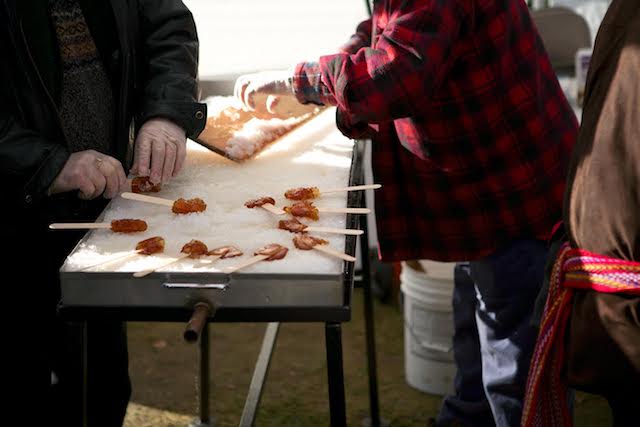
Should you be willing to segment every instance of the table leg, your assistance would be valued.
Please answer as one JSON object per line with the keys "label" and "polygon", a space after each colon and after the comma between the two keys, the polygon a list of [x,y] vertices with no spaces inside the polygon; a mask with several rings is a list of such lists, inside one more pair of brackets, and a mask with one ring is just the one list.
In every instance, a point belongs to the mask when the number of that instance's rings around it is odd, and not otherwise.
{"label": "table leg", "polygon": [[344,384],[343,363],[341,333],[341,323],[325,323],[325,329],[327,364],[327,368],[329,395],[331,427],[346,427],[346,408]]}
{"label": "table leg", "polygon": [[[373,298],[371,284],[371,272],[367,218],[365,217],[360,219],[360,227],[364,232],[360,238],[361,257],[362,269],[362,281],[364,308],[365,332],[369,386],[370,418],[364,420],[363,425],[367,427],[379,427],[388,426],[388,423],[380,418],[377,373],[377,369],[373,304]],[[366,205],[366,201],[362,204]]]}
{"label": "table leg", "polygon": [[264,385],[268,372],[271,359],[277,338],[279,327],[279,322],[273,322],[268,324],[263,340],[262,346],[257,360],[242,414],[239,427],[253,427],[260,402]]}
{"label": "table leg", "polygon": [[82,422],[84,427],[88,427],[88,341],[88,326],[86,320],[81,323],[81,331],[80,336],[81,344],[81,361],[82,383]]}
{"label": "table leg", "polygon": [[202,424],[208,424],[210,420],[209,405],[209,388],[210,356],[209,327],[207,322],[203,328],[202,336],[200,338],[200,419]]}
{"label": "table leg", "polygon": [[199,418],[190,423],[189,427],[214,427],[216,421],[211,418],[209,409],[210,391],[210,383],[209,379],[210,373],[210,350],[209,327],[209,322],[205,323],[199,336],[199,394],[198,398],[199,402]]}

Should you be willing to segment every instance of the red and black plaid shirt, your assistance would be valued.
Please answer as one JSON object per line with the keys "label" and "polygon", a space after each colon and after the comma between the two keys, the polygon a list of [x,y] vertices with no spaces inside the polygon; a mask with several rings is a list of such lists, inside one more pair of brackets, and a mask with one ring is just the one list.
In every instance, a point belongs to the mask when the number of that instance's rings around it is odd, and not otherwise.
{"label": "red and black plaid shirt", "polygon": [[375,180],[384,186],[375,196],[380,250],[382,260],[431,259],[448,261],[477,259],[516,239],[546,238],[555,223],[560,219],[567,164],[577,131],[577,120],[558,83],[526,5],[522,0],[440,0],[418,1],[384,0],[375,3],[373,20],[363,22],[341,53],[321,57],[318,63],[298,64],[293,80],[294,90],[299,101],[338,105],[339,128],[352,137],[368,127],[373,139],[373,163]]}

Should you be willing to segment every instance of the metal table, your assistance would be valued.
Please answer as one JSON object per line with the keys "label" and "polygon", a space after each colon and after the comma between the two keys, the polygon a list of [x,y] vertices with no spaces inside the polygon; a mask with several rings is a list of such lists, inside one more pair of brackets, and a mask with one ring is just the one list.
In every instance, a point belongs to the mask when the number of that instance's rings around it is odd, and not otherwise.
{"label": "metal table", "polygon": [[[84,322],[95,319],[115,319],[125,321],[166,321],[187,322],[193,313],[195,304],[206,303],[211,309],[207,322],[270,322],[254,372],[240,426],[253,426],[274,343],[277,337],[278,322],[324,322],[325,327],[328,385],[331,426],[346,426],[346,417],[341,332],[341,323],[351,319],[351,301],[354,279],[354,263],[344,262],[341,274],[326,275],[318,274],[244,274],[155,272],[143,279],[132,279],[131,273],[67,271],[63,268],[60,273],[62,295],[60,312],[66,319]],[[209,347],[206,323],[200,341],[200,420],[198,426],[210,426],[208,373],[209,369]],[[365,298],[365,312],[367,319],[367,339],[372,397],[377,415],[377,384],[375,380],[375,358],[373,336],[373,322],[367,258],[363,259]],[[356,143],[352,156],[349,185],[360,185],[364,178],[363,165],[364,143]],[[361,207],[366,203],[363,192],[350,192],[348,198],[347,207]],[[356,255],[356,237],[346,236],[345,253]],[[347,228],[358,228],[359,218],[353,215],[347,215]],[[363,240],[363,253],[368,253],[368,244]],[[86,338],[83,343],[84,360],[86,364],[86,342]],[[366,218],[360,224],[366,228]]]}

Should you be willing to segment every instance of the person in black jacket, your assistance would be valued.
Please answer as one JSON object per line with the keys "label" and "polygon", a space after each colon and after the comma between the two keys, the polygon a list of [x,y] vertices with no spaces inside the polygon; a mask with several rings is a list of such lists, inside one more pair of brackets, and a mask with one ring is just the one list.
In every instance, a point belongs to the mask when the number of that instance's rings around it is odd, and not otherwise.
{"label": "person in black jacket", "polygon": [[[59,318],[56,309],[60,296],[58,269],[83,233],[48,233],[47,226],[50,222],[94,221],[110,199],[126,187],[126,172],[150,176],[153,182],[166,182],[180,171],[185,157],[186,138],[200,134],[206,119],[206,106],[197,102],[198,41],[193,17],[180,0],[0,0],[0,193],[1,198],[0,265],[6,272],[18,274],[18,280],[4,281],[3,299],[29,311],[20,315],[20,328],[5,327],[5,352],[11,371],[20,372],[20,380],[10,383],[10,402],[32,401],[45,411],[22,415],[45,419],[48,425],[71,427],[83,425],[80,328]],[[87,323],[88,363],[88,426],[121,426],[130,395],[126,335],[122,322],[103,320]],[[12,405],[14,413],[21,405]]]}

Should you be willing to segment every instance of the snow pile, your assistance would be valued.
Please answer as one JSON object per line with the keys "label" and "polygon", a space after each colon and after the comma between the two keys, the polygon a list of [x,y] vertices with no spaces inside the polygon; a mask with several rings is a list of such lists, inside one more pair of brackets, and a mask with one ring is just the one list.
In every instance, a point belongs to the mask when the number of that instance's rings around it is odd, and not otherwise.
{"label": "snow pile", "polygon": [[[342,271],[342,262],[317,251],[299,251],[292,246],[293,234],[277,228],[278,220],[286,218],[273,215],[262,209],[249,209],[243,206],[246,200],[264,196],[272,196],[280,207],[291,203],[284,198],[284,192],[291,187],[316,186],[322,189],[348,186],[353,142],[341,135],[334,124],[335,110],[329,109],[289,133],[255,157],[238,164],[189,141],[187,163],[182,173],[164,186],[161,192],[152,195],[169,199],[201,197],[207,204],[207,211],[198,214],[176,215],[167,207],[118,198],[112,201],[104,213],[105,220],[128,218],[145,219],[150,227],[143,233],[119,234],[106,230],[92,230],[66,261],[64,269],[72,271],[111,259],[132,250],[138,241],[154,236],[163,236],[166,241],[165,253],[149,257],[139,256],[131,260],[94,268],[87,271],[137,271],[157,265],[161,260],[178,255],[182,246],[192,239],[202,240],[210,249],[225,245],[235,245],[246,253],[242,257],[208,263],[197,260],[184,260],[160,271],[218,271],[250,257],[256,249],[270,243],[279,243],[291,249],[285,260],[260,263],[241,272],[250,273],[260,272],[279,273],[336,274]],[[322,214],[318,222],[302,221],[316,226],[346,228],[346,214]],[[334,193],[319,197],[315,202],[319,207],[346,207],[347,193]],[[345,236],[316,234],[328,240],[334,249],[344,251]]]}

